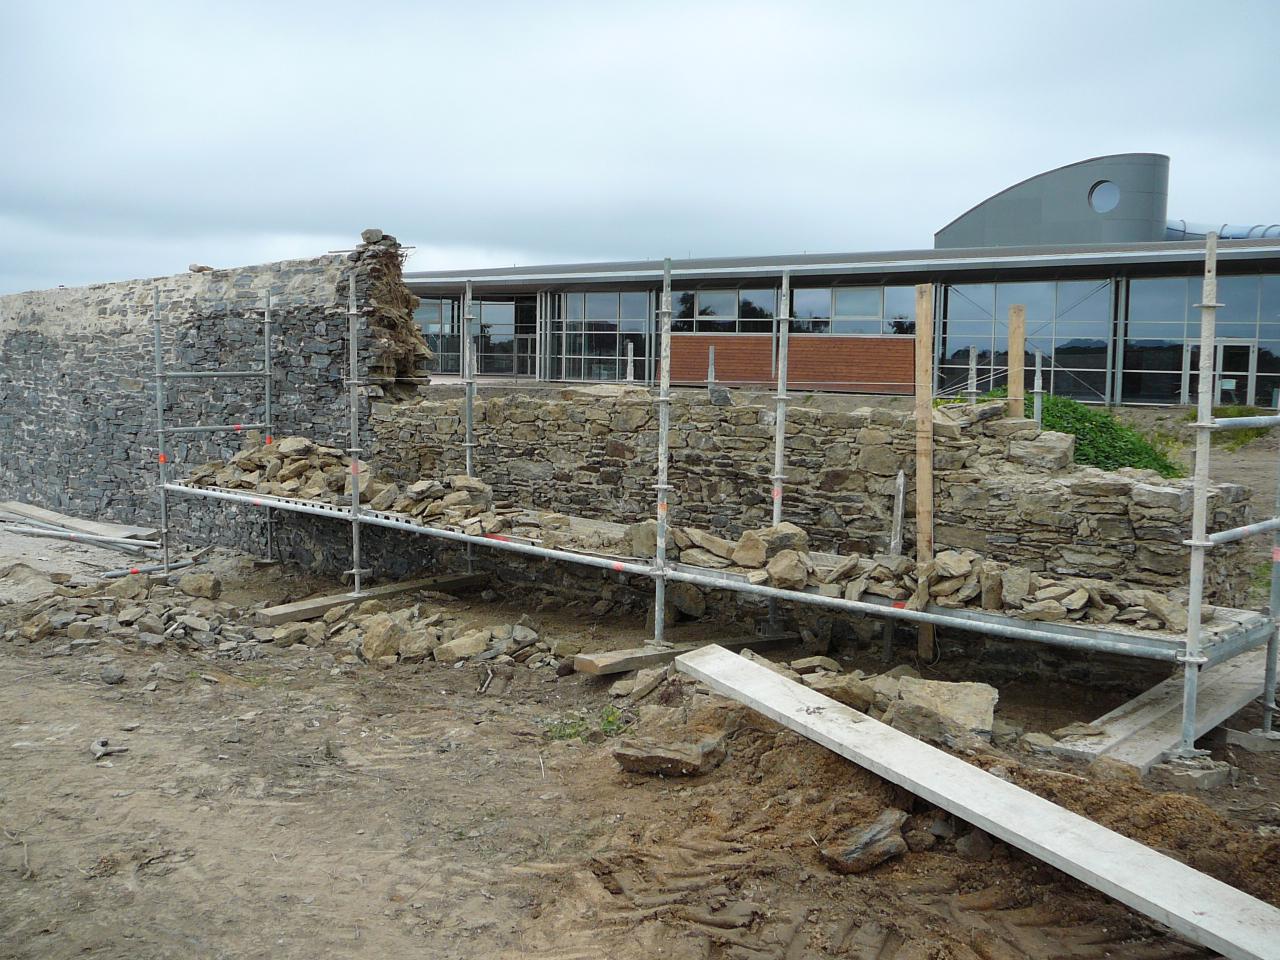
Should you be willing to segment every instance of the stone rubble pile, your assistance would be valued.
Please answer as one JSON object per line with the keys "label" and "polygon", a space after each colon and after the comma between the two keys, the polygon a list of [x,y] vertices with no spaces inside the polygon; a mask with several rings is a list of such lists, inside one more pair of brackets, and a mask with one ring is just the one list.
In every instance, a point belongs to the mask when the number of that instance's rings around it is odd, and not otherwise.
{"label": "stone rubble pile", "polygon": [[208,655],[213,659],[257,660],[273,650],[302,645],[328,655],[329,665],[369,663],[381,666],[430,660],[450,666],[464,661],[494,665],[514,664],[557,670],[573,661],[571,654],[543,635],[527,615],[514,623],[491,625],[442,613],[428,601],[393,610],[377,598],[333,607],[317,620],[264,627],[251,623],[252,613],[220,599],[222,582],[213,574],[188,572],[172,586],[138,577],[119,578],[107,586],[61,587],[52,596],[36,603],[18,627],[0,638],[20,645],[47,644],[45,656],[116,652],[128,648],[146,651],[173,649]]}
{"label": "stone rubble pile", "polygon": [[[735,542],[692,528],[672,528],[668,557],[679,562],[741,574],[748,582],[858,601],[870,595],[905,604],[907,609],[920,610],[929,605],[950,609],[975,609],[1043,622],[1080,621],[1102,625],[1114,623],[1146,630],[1186,631],[1186,607],[1155,590],[1094,578],[1049,576],[1018,565],[986,559],[969,549],[944,550],[922,565],[905,556],[873,555],[841,558],[836,567],[820,566],[810,553],[808,533],[794,524],[785,523],[745,533]],[[629,527],[627,541],[633,554],[652,557],[656,539],[656,523],[647,521]],[[671,602],[686,616],[700,617],[704,603],[698,588],[675,583]],[[1205,622],[1212,619],[1212,607],[1205,607]]]}

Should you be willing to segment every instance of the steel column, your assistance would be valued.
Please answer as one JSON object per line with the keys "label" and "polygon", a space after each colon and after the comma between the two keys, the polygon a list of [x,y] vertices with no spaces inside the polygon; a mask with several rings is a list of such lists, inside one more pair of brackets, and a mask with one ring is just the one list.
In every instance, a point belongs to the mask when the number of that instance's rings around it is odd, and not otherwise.
{"label": "steel column", "polygon": [[167,577],[170,569],[169,533],[167,491],[167,452],[164,410],[165,406],[165,381],[162,340],[159,312],[159,290],[153,286],[153,327],[155,382],[155,400],[157,424],[158,448],[157,458],[160,490],[160,539],[162,554],[161,567]]}
{"label": "steel column", "polygon": [[652,572],[655,582],[654,634],[655,645],[664,645],[666,556],[669,482],[668,476],[670,412],[671,319],[671,262],[668,257],[664,263],[663,283],[659,313],[660,335],[660,356],[659,387],[657,399],[658,411],[658,431],[656,481],[656,532],[655,553]]}
{"label": "steel column", "polygon": [[1217,296],[1216,262],[1218,234],[1211,232],[1207,235],[1201,310],[1201,345],[1200,349],[1192,528],[1188,609],[1188,625],[1185,651],[1179,658],[1184,667],[1182,733],[1179,754],[1184,757],[1195,756],[1195,728],[1199,675],[1202,664],[1206,662],[1201,649],[1201,613],[1203,601],[1205,554],[1210,545],[1207,533],[1207,510],[1210,446],[1213,416],[1214,372]]}
{"label": "steel column", "polygon": [[1043,423],[1043,396],[1042,351],[1038,349],[1035,352],[1035,365],[1033,385],[1033,419],[1038,423]]}
{"label": "steel column", "polygon": [[352,596],[359,596],[362,591],[362,581],[360,533],[360,460],[359,407],[358,324],[355,288],[355,268],[349,272],[348,321],[349,361],[348,383],[349,393],[349,447],[347,452],[350,458],[351,503],[350,512],[352,547]]}
{"label": "steel column", "polygon": [[[272,299],[270,289],[265,295],[265,303],[263,329],[264,418],[264,443],[269,446],[274,443],[273,379],[272,358]],[[273,510],[268,510],[266,522],[267,534],[267,559],[281,559],[277,548],[275,534],[276,518]]]}

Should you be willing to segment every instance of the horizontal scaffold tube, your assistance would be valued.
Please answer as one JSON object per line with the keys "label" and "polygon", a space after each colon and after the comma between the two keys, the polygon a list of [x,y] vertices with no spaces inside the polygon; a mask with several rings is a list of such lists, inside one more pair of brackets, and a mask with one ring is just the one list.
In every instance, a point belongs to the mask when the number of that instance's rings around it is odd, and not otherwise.
{"label": "horizontal scaffold tube", "polygon": [[1215,546],[1238,541],[1254,535],[1263,534],[1280,529],[1280,518],[1271,518],[1255,523],[1210,534],[1207,541]]}
{"label": "horizontal scaffold tube", "polygon": [[269,374],[263,370],[218,370],[214,371],[167,371],[162,374],[164,379],[196,379],[219,378],[242,378],[265,377]]}
{"label": "horizontal scaffold tube", "polygon": [[239,424],[202,425],[174,427],[165,428],[164,433],[169,434],[182,434],[216,432],[239,432],[264,429],[266,425],[261,423],[245,423]]}
{"label": "horizontal scaffold tube", "polygon": [[1264,415],[1260,416],[1226,418],[1218,418],[1213,420],[1211,425],[1214,430],[1226,430],[1274,427],[1280,425],[1280,415]]}
{"label": "horizontal scaffold tube", "polygon": [[156,548],[160,546],[159,542],[90,534],[73,531],[56,530],[52,529],[10,525],[3,527],[5,531],[24,535],[76,541],[81,541],[126,546],[139,549]]}
{"label": "horizontal scaffold tube", "polygon": [[[660,575],[651,565],[543,547],[488,535],[474,535],[416,524],[376,512],[361,511],[361,523],[462,543],[468,543],[546,559],[567,562],[633,575],[684,582],[714,590],[724,590],[884,619],[927,624],[1007,639],[1023,640],[1165,661],[1175,661],[1179,651],[1147,649],[1117,641],[1054,632],[1051,623],[1038,628],[999,623],[976,622],[944,614],[893,607],[695,574],[668,567]],[[170,492],[330,518],[350,522],[348,508],[321,506],[268,495],[243,494],[219,489],[201,488],[171,483],[164,486]]]}

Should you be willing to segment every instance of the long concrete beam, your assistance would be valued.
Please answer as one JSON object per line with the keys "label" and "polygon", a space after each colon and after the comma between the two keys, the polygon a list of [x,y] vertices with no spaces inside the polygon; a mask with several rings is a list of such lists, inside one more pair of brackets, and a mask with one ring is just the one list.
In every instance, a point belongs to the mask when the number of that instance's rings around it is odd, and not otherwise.
{"label": "long concrete beam", "polygon": [[715,645],[711,645],[676,658],[677,669],[991,834],[1097,889],[1193,941],[1234,960],[1280,960],[1280,910],[1102,826]]}

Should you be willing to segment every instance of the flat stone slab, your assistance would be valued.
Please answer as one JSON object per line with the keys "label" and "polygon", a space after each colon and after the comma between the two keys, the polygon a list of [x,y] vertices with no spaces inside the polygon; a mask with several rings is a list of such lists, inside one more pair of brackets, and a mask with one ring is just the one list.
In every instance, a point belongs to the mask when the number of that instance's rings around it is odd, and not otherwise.
{"label": "flat stone slab", "polygon": [[711,772],[726,756],[723,737],[716,737],[697,743],[662,743],[647,739],[627,739],[613,751],[614,758],[626,772],[667,776],[696,776]]}
{"label": "flat stone slab", "polygon": [[354,602],[383,597],[410,591],[427,590],[445,592],[481,585],[489,579],[479,574],[457,574],[436,576],[378,586],[363,590],[359,595],[348,592],[315,598],[311,598],[263,609],[256,613],[254,621],[260,625],[269,626],[319,617],[331,608]]}

